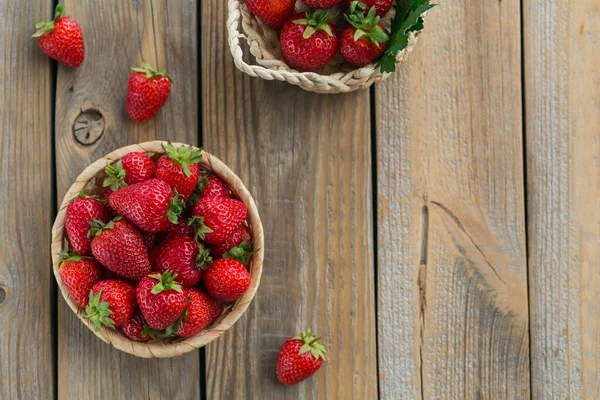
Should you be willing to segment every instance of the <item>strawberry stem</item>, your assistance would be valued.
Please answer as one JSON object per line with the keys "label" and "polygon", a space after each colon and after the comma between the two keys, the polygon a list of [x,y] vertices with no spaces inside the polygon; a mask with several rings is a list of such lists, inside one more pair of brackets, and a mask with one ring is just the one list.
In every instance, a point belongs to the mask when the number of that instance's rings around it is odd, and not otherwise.
{"label": "strawberry stem", "polygon": [[158,294],[164,291],[170,290],[174,290],[182,294],[181,286],[175,281],[177,274],[167,269],[163,274],[158,273],[149,275],[149,277],[159,280],[152,289],[151,292],[153,294]]}
{"label": "strawberry stem", "polygon": [[251,256],[255,254],[257,250],[253,250],[252,246],[247,238],[242,241],[240,245],[232,248],[227,252],[222,255],[223,258],[227,258],[234,259],[240,262],[245,265],[247,265],[251,257]]}
{"label": "strawberry stem", "polygon": [[324,360],[326,360],[325,354],[327,351],[324,345],[317,342],[322,338],[311,336],[311,329],[308,329],[299,336],[294,337],[291,339],[300,340],[303,344],[299,350],[299,355],[310,352],[312,356],[316,358],[316,359],[321,358]]}
{"label": "strawberry stem", "polygon": [[36,23],[34,27],[38,30],[32,35],[32,38],[36,38],[48,33],[52,32],[54,29],[54,23],[60,18],[64,15],[64,7],[62,4],[58,4],[55,9],[54,16],[53,20],[49,21],[41,21]]}
{"label": "strawberry stem", "polygon": [[310,38],[313,34],[319,30],[324,30],[328,35],[333,37],[334,35],[330,28],[329,21],[330,21],[337,16],[337,13],[329,13],[328,10],[323,9],[319,9],[311,13],[307,11],[305,19],[300,19],[293,21],[294,24],[305,25],[307,26],[304,31],[303,36],[304,40]]}

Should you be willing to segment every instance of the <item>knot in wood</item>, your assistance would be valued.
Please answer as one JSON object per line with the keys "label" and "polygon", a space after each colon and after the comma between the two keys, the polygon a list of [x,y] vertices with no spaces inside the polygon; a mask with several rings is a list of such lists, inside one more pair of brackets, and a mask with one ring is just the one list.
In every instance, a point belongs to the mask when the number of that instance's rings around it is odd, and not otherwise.
{"label": "knot in wood", "polygon": [[105,123],[103,115],[98,111],[94,109],[89,109],[84,111],[83,111],[78,115],[73,124],[73,134],[77,142],[85,146],[93,145],[104,133]]}

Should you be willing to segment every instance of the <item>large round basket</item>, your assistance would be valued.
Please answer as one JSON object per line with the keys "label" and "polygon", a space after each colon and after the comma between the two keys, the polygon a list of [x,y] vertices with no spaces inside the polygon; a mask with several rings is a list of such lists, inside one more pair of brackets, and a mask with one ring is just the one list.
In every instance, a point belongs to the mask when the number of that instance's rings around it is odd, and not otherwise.
{"label": "large round basket", "polygon": [[[229,47],[237,68],[243,72],[253,77],[259,77],[266,80],[274,80],[285,81],[308,91],[320,93],[343,93],[365,88],[388,77],[391,73],[381,73],[378,67],[373,63],[360,68],[353,68],[344,63],[339,55],[319,73],[311,72],[300,72],[289,67],[283,60],[279,47],[279,39],[277,33],[257,19],[248,9],[243,0],[228,0],[228,15],[227,26]],[[396,64],[398,68],[406,59],[417,43],[417,38],[423,30],[409,33],[409,45],[396,55]],[[382,20],[382,26],[389,28],[394,11],[392,10]],[[296,4],[296,12],[306,11],[306,6],[299,0]],[[244,52],[240,39],[244,40],[252,57]],[[257,65],[251,63],[250,59],[254,60]],[[240,25],[243,32],[240,34]]]}
{"label": "large round basket", "polygon": [[[234,303],[228,306],[220,317],[204,331],[192,337],[186,338],[171,338],[143,343],[132,341],[118,331],[105,327],[94,334],[102,340],[120,350],[139,357],[149,358],[154,357],[172,357],[184,354],[206,345],[220,336],[238,320],[247,309],[259,286],[262,269],[264,250],[264,238],[262,224],[254,200],[240,179],[221,161],[207,152],[202,152],[201,166],[213,172],[227,183],[235,196],[245,204],[248,210],[248,226],[256,252],[249,264],[251,284],[246,293]],[[53,271],[62,294],[68,305],[82,322],[93,332],[93,325],[85,316],[85,311],[75,304],[61,280],[59,270],[59,252],[68,250],[64,226],[65,211],[69,202],[81,192],[92,194],[102,190],[102,180],[106,176],[104,172],[107,162],[113,163],[129,152],[146,152],[151,156],[163,153],[162,145],[167,143],[160,140],[123,147],[99,159],[87,167],[79,176],[65,195],[52,229],[52,243]],[[184,144],[173,143],[176,148]]]}

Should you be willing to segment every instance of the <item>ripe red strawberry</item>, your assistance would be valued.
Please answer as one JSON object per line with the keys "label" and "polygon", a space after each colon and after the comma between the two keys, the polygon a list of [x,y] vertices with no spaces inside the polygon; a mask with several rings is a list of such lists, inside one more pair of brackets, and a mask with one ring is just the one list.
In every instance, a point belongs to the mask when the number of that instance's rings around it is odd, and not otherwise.
{"label": "ripe red strawberry", "polygon": [[236,300],[244,294],[250,286],[251,280],[250,275],[244,265],[238,261],[233,259],[223,258],[213,262],[205,272],[204,277],[204,283],[208,294],[217,300],[227,302],[232,302]]}
{"label": "ripe red strawberry", "polygon": [[223,309],[222,305],[197,288],[185,289],[185,294],[189,301],[185,311],[185,316],[177,333],[178,336],[185,337],[193,336],[203,330],[221,315]]}
{"label": "ripe red strawberry", "polygon": [[143,316],[139,310],[138,310],[133,314],[132,318],[125,322],[122,326],[123,332],[129,339],[140,342],[146,342],[152,338],[144,328],[145,326],[148,327],[147,323]]}
{"label": "ripe red strawberry", "polygon": [[[363,4],[365,9],[370,9],[374,6],[376,10],[376,15],[382,17],[383,17],[388,13],[391,8],[393,4],[393,0],[359,0],[359,2]],[[344,0],[344,1],[348,7],[357,0]]]}
{"label": "ripe red strawberry", "polygon": [[206,179],[205,185],[200,194],[199,198],[212,197],[229,197],[230,193],[229,188],[225,182],[217,176],[213,174],[211,174],[204,178]]}
{"label": "ripe red strawberry", "polygon": [[338,40],[333,25],[329,22],[332,17],[326,10],[318,10],[313,13],[299,14],[295,14],[286,21],[281,32],[280,41],[280,45],[283,56],[286,62],[290,67],[303,71],[316,71],[323,67],[330,62],[336,53],[338,48]]}
{"label": "ripe red strawberry", "polygon": [[141,232],[142,237],[144,245],[147,250],[149,250],[155,247],[156,241],[156,233],[152,232]]}
{"label": "ripe red strawberry", "polygon": [[162,242],[168,238],[174,236],[185,236],[190,238],[194,238],[195,234],[194,230],[187,222],[187,218],[183,216],[179,216],[177,224],[171,224],[168,228],[163,231],[157,232],[156,237],[158,243]]}
{"label": "ripe red strawberry", "polygon": [[358,2],[353,2],[350,7],[346,16],[349,25],[342,30],[340,37],[340,53],[346,62],[357,67],[361,67],[375,61],[382,55],[386,47],[386,43],[389,39],[379,22],[380,18],[375,13],[375,7],[371,8],[366,17],[363,10],[357,7]]}
{"label": "ripe red strawberry", "polygon": [[194,191],[198,182],[200,174],[200,168],[197,163],[201,161],[201,149],[195,148],[191,146],[183,146],[179,148],[175,148],[169,141],[166,146],[163,146],[165,154],[159,158],[156,164],[155,177],[166,182],[175,190],[182,195],[183,202],[187,202]]}
{"label": "ripe red strawberry", "polygon": [[149,326],[155,329],[165,329],[176,321],[180,317],[186,306],[186,297],[182,290],[181,286],[175,282],[176,275],[168,271],[162,274],[153,274],[146,276],[140,280],[137,288],[136,295],[137,301],[141,311]]}
{"label": "ripe red strawberry", "polygon": [[102,264],[110,270],[128,279],[137,280],[149,273],[151,269],[146,248],[145,248],[141,234],[131,223],[119,217],[105,224],[99,221],[93,221],[89,234],[92,239],[91,246],[94,257]]}
{"label": "ripe red strawberry", "polygon": [[321,366],[325,358],[326,348],[317,341],[321,338],[311,336],[310,328],[299,336],[288,339],[283,345],[279,353],[276,370],[276,374],[280,382],[286,385],[294,385],[306,379],[314,374]]}
{"label": "ripe red strawberry", "polygon": [[91,250],[90,243],[91,242],[87,235],[90,228],[90,223],[94,220],[99,220],[103,222],[108,222],[111,218],[111,212],[97,197],[85,195],[84,193],[80,193],[76,198],[71,201],[67,207],[65,215],[65,228],[73,251],[81,255],[85,255],[90,254]]}
{"label": "ripe red strawberry", "polygon": [[280,29],[288,17],[293,13],[295,5],[295,0],[246,0],[245,4],[251,12],[257,16],[263,23],[275,29]]}
{"label": "ripe red strawberry", "polygon": [[312,8],[319,9],[328,8],[338,4],[342,2],[344,0],[303,0],[304,3],[308,6]]}
{"label": "ripe red strawberry", "polygon": [[103,183],[103,187],[110,187],[114,192],[121,187],[141,182],[150,179],[154,176],[154,163],[149,156],[142,152],[131,152],[122,157],[114,166],[109,164],[106,167],[105,171],[108,176]]}
{"label": "ripe red strawberry", "polygon": [[208,250],[200,247],[194,239],[186,236],[179,235],[177,236],[171,236],[150,251],[149,256],[153,270],[163,273],[167,271],[173,272],[177,274],[177,282],[181,283],[184,287],[191,287],[197,284],[200,280],[202,276],[202,268],[206,268],[212,261]]}
{"label": "ripe red strawberry", "polygon": [[89,294],[89,303],[86,307],[86,312],[87,316],[94,324],[95,331],[99,331],[102,324],[111,328],[122,325],[131,318],[136,308],[136,301],[135,297],[136,289],[132,283],[120,280],[104,280],[95,284]]}
{"label": "ripe red strawberry", "polygon": [[75,254],[65,253],[61,253],[60,278],[67,289],[74,302],[80,307],[85,307],[88,303],[89,299],[88,295],[93,286],[101,279],[102,275],[101,265],[91,257],[86,257]]}
{"label": "ripe red strawberry", "polygon": [[173,191],[167,182],[154,178],[122,188],[112,193],[109,198],[109,204],[117,213],[122,215],[132,222],[143,231],[152,232],[157,232],[166,229],[172,224],[177,224],[179,214],[183,211],[185,204],[181,199],[179,194]]}
{"label": "ripe red strawberry", "polygon": [[[242,225],[236,231],[223,242],[219,244],[211,245],[210,248],[212,257],[218,258],[223,256],[223,254],[230,252],[234,248],[239,247],[245,255],[247,252],[252,253],[251,239],[250,235]],[[230,258],[234,258],[243,263],[245,261],[240,260],[236,257],[228,257]],[[237,249],[235,252],[238,253]]]}
{"label": "ripe red strawberry", "polygon": [[143,59],[140,67],[132,67],[133,72],[130,76],[128,86],[126,101],[126,108],[128,116],[133,120],[139,122],[143,122],[152,118],[165,104],[169,96],[171,89],[171,83],[172,79],[170,75],[164,71],[157,72]]}
{"label": "ripe red strawberry", "polygon": [[32,37],[38,38],[38,44],[41,50],[47,55],[68,67],[78,67],[84,61],[84,44],[82,32],[80,27],[76,21],[69,17],[64,16],[64,5],[58,4],[55,9],[54,15],[54,19],[50,21],[39,22],[35,24],[37,30]]}
{"label": "ripe red strawberry", "polygon": [[201,239],[210,244],[218,244],[223,242],[240,227],[246,218],[247,214],[247,209],[241,201],[229,198],[217,197],[208,197],[202,199],[194,205],[192,212],[193,217],[187,222],[195,228],[197,238]]}

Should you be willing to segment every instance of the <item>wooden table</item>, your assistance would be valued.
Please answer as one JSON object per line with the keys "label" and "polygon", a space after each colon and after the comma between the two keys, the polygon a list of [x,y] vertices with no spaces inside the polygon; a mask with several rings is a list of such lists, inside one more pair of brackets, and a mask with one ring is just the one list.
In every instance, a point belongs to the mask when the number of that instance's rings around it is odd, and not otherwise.
{"label": "wooden table", "polygon": [[[557,0],[444,1],[429,14],[426,29],[408,62],[390,79],[372,89],[344,95],[314,95],[282,83],[249,78],[235,69],[225,40],[226,0],[110,1],[64,0],[67,12],[81,23],[86,43],[86,60],[78,70],[58,66],[42,54],[31,37],[35,21],[49,18],[55,4],[51,0],[5,1],[0,8],[0,60],[4,70],[0,91],[0,399],[377,399],[599,399],[600,391],[600,2]],[[83,167],[117,147],[158,138],[200,144],[223,160],[247,183],[261,211],[267,242],[262,285],[250,309],[231,331],[204,349],[176,359],[146,360],[126,355],[101,342],[76,319],[57,292],[50,264],[50,227],[59,201]],[[164,109],[150,123],[136,124],[125,117],[124,104],[129,68],[143,57],[174,75],[174,89]],[[329,360],[316,377],[289,389],[275,382],[276,354],[284,339],[309,326],[320,335],[330,349]]]}

